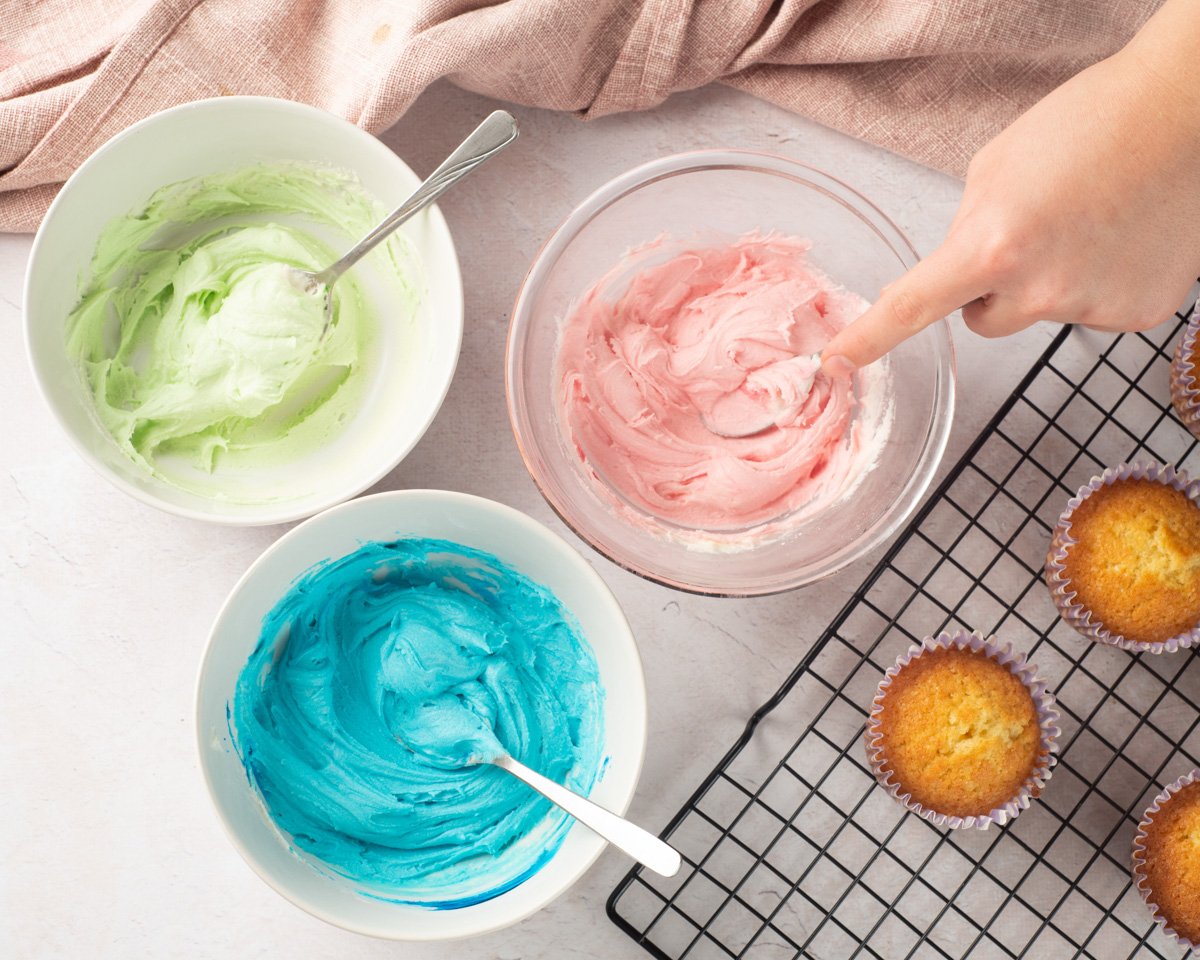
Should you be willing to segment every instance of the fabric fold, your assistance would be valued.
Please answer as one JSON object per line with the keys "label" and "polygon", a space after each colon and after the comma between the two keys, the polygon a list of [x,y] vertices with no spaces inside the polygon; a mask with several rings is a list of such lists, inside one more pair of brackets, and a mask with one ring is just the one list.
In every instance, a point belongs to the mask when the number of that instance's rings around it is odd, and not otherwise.
{"label": "fabric fold", "polygon": [[961,174],[975,151],[1027,107],[1079,70],[1121,48],[1161,0],[1072,0],[722,0],[205,0],[45,0],[9,11],[0,57],[0,231],[35,230],[58,186],[96,147],[133,122],[174,104],[229,93],[285,97],[322,107],[376,133],[396,122],[422,90],[440,78],[500,99],[592,117],[654,107],[674,93],[719,80],[827,125],[948,172]]}

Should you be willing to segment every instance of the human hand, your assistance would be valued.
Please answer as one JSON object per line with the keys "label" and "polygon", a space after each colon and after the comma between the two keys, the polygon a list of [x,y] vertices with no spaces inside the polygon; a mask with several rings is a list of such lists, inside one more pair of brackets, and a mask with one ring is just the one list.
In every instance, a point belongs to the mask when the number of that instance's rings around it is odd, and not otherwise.
{"label": "human hand", "polygon": [[977,153],[969,167],[962,202],[942,245],[899,280],[885,288],[875,305],[827,344],[822,360],[829,371],[867,365],[910,336],[961,306],[965,325],[982,336],[997,337],[1020,331],[1042,319],[1110,330],[1140,330],[1156,325],[1178,308],[1200,271],[1200,88],[1188,87],[1195,70],[1183,67],[1175,74],[1161,58],[1165,53],[1139,36],[1122,52],[1080,73],[1039,102]]}

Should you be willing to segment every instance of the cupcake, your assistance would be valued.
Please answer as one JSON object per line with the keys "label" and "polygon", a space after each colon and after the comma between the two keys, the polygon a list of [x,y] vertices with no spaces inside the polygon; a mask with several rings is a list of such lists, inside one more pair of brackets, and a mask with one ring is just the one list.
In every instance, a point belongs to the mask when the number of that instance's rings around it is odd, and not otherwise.
{"label": "cupcake", "polygon": [[987,828],[992,822],[1002,824],[1028,806],[1049,778],[1052,754],[1056,751],[1058,713],[1051,694],[1022,656],[976,633],[960,632],[927,639],[901,657],[881,681],[866,728],[867,757],[877,779],[893,797],[914,812],[939,826]]}
{"label": "cupcake", "polygon": [[1058,523],[1048,553],[1045,573],[1050,592],[1063,618],[1084,636],[1132,651],[1170,652],[1200,641],[1200,481],[1193,481],[1172,467],[1148,463],[1114,466],[1089,482],[1069,502]]}
{"label": "cupcake", "polygon": [[1167,933],[1191,950],[1200,947],[1200,778],[1200,771],[1194,770],[1171,785],[1156,798],[1144,814],[1133,843],[1132,870],[1135,885],[1151,912]]}
{"label": "cupcake", "polygon": [[1197,374],[1195,353],[1197,333],[1200,326],[1200,301],[1196,307],[1175,352],[1170,369],[1170,393],[1173,407],[1181,422],[1194,435],[1200,438],[1200,378]]}

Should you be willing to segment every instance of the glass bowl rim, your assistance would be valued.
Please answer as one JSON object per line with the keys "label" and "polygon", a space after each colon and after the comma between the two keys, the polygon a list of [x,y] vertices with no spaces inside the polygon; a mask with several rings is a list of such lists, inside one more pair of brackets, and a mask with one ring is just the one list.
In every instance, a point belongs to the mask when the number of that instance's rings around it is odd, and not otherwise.
{"label": "glass bowl rim", "polygon": [[906,271],[921,259],[908,237],[878,206],[852,186],[819,168],[782,155],[743,149],[705,149],[669,155],[636,166],[602,184],[579,203],[549,236],[536,253],[517,293],[506,339],[504,363],[506,407],[517,448],[529,476],[550,508],[575,535],[617,566],[651,582],[696,595],[720,597],[762,596],[787,592],[830,577],[888,540],[911,516],[932,484],[948,443],[955,404],[955,351],[947,317],[928,327],[935,343],[932,410],[922,447],[909,478],[883,514],[857,538],[820,561],[808,564],[816,573],[774,579],[761,585],[697,585],[652,568],[601,544],[573,514],[572,508],[554,493],[536,465],[531,449],[537,447],[525,422],[529,420],[523,387],[517,376],[520,354],[517,345],[532,323],[531,302],[569,245],[598,214],[636,191],[671,176],[715,170],[733,170],[778,176],[823,194],[853,214],[892,248]]}

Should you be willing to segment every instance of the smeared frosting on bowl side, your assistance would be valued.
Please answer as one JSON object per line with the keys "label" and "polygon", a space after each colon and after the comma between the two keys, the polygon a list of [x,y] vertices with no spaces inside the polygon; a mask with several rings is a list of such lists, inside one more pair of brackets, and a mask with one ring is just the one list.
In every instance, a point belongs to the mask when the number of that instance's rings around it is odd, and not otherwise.
{"label": "smeared frosting on bowl side", "polygon": [[230,729],[250,780],[273,821],[298,851],[353,881],[361,892],[386,899],[443,908],[467,906],[496,896],[533,874],[560,847],[572,820],[498,767],[466,764],[495,741],[516,758],[576,791],[587,795],[602,766],[604,695],[594,654],[574,618],[549,591],[488,553],[440,539],[369,542],[347,556],[319,563],[298,578],[265,619],[258,644],[240,675],[230,707]]}
{"label": "smeared frosting on bowl side", "polygon": [[808,262],[809,241],[787,236],[751,234],[725,245],[684,247],[666,237],[634,250],[581,296],[564,319],[558,356],[559,414],[565,437],[587,469],[621,501],[622,515],[637,522],[639,514],[682,528],[753,543],[763,535],[778,535],[787,522],[773,522],[802,509],[805,516],[846,492],[871,464],[883,439],[878,430],[866,436],[854,412],[864,401],[850,377],[828,376],[820,370],[820,351],[836,333],[867,309],[866,300],[839,287]]}
{"label": "smeared frosting on bowl side", "polygon": [[[334,323],[325,334],[322,296],[306,292],[293,281],[289,267],[319,270],[378,221],[383,212],[351,175],[329,167],[295,162],[249,167],[167,186],[156,192],[143,208],[113,221],[101,232],[79,302],[67,320],[67,350],[80,369],[99,421],[128,457],[156,476],[187,491],[210,493],[210,475],[224,467],[251,469],[293,461],[322,447],[355,415],[365,392],[364,362],[372,344],[374,324],[357,272],[351,270],[333,287]],[[413,250],[397,235],[375,253],[401,310],[412,312],[419,297]]]}

